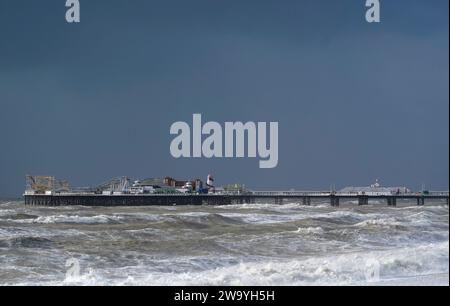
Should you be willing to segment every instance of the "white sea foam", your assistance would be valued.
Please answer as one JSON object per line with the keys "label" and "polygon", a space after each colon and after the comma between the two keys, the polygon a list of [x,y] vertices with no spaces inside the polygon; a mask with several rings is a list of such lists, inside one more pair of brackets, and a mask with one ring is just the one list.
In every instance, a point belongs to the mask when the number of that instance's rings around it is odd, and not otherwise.
{"label": "white sea foam", "polygon": [[[304,260],[250,262],[199,272],[192,272],[179,275],[179,279],[173,275],[153,275],[158,283],[167,285],[176,284],[225,285],[283,285],[293,284],[297,285],[314,284],[349,284],[366,283],[366,263],[370,260],[374,260],[380,263],[380,279],[389,279],[439,273],[448,273],[448,242],[435,245],[423,246],[416,248],[408,248],[392,251],[371,252],[367,254],[360,254],[354,253],[341,255],[309,258]],[[144,283],[151,284],[151,278],[147,278]]]}
{"label": "white sea foam", "polygon": [[[209,263],[213,266],[200,271],[160,272],[153,271],[151,267],[128,267],[112,270],[94,270],[89,268],[77,278],[68,280],[61,284],[94,285],[166,285],[170,286],[179,285],[308,285],[369,285],[375,282],[379,282],[396,280],[397,284],[410,282],[412,278],[418,278],[431,275],[439,275],[448,274],[449,270],[448,253],[449,244],[446,242],[421,246],[413,248],[403,248],[395,250],[381,251],[373,251],[366,253],[333,254],[326,256],[315,256],[310,258],[290,260],[265,260],[250,262],[243,261],[237,264],[214,267],[214,261]],[[379,279],[368,278],[368,263],[376,262],[379,266]],[[177,262],[171,262],[172,266]]]}
{"label": "white sea foam", "polygon": [[115,221],[127,220],[127,222],[130,222],[134,220],[153,221],[159,221],[166,220],[165,216],[163,215],[156,214],[140,213],[115,213],[114,215],[113,213],[113,218],[117,220]]}
{"label": "white sea foam", "polygon": [[12,214],[16,214],[17,212],[17,211],[10,209],[0,209],[0,217],[5,216],[11,215]]}
{"label": "white sea foam", "polygon": [[388,227],[392,227],[399,226],[403,223],[399,222],[396,218],[381,218],[377,219],[371,219],[365,220],[354,225],[357,227],[367,227],[371,226]]}
{"label": "white sea foam", "polygon": [[233,218],[237,218],[247,223],[258,224],[272,224],[288,222],[305,219],[308,216],[297,214],[293,214],[289,215],[285,214],[284,215],[278,214],[268,214],[246,213],[222,213],[221,215],[225,217]]}
{"label": "white sea foam", "polygon": [[320,235],[324,233],[324,231],[322,227],[313,227],[301,228],[301,227],[297,229],[296,233],[304,234],[308,235],[312,234],[316,235]]}
{"label": "white sea foam", "polygon": [[171,217],[175,216],[186,217],[202,217],[211,215],[211,213],[203,212],[182,212],[184,213],[180,213],[172,214],[174,213],[168,214],[162,214],[166,216],[171,216]]}
{"label": "white sea foam", "polygon": [[[132,208],[74,208],[70,210],[54,208],[47,209],[32,207],[13,209],[6,207],[0,230],[1,261],[8,263],[0,266],[1,284],[62,285],[327,285],[343,284],[358,285],[401,283],[408,284],[417,280],[437,280],[441,285],[449,271],[448,208],[443,206],[399,208],[375,207],[308,207],[293,203],[284,205],[245,206],[227,207],[177,207],[170,211],[158,207]],[[74,256],[80,259],[81,273],[79,277],[65,280],[65,259]],[[367,279],[368,263],[379,265],[380,279]],[[99,225],[95,226],[75,226],[76,224]]]}
{"label": "white sea foam", "polygon": [[66,215],[53,215],[51,216],[41,216],[37,218],[33,219],[15,220],[15,222],[22,223],[34,223],[43,224],[64,223],[87,224],[105,224],[118,222],[124,219],[120,216],[97,215],[93,216]]}

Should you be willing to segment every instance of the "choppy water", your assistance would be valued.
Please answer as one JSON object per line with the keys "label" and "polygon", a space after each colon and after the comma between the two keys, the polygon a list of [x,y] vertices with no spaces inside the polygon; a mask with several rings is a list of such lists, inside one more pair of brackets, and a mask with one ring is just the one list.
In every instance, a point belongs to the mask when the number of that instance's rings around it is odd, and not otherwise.
{"label": "choppy water", "polygon": [[116,208],[64,207],[28,207],[17,201],[0,201],[0,285],[318,285],[383,283],[393,280],[406,283],[410,280],[437,276],[439,284],[448,284],[449,260],[449,207],[438,203],[424,207],[409,207],[389,208],[382,204],[364,207],[348,206],[333,208],[326,204],[307,207],[296,203],[281,205],[263,204],[199,207],[134,207]]}

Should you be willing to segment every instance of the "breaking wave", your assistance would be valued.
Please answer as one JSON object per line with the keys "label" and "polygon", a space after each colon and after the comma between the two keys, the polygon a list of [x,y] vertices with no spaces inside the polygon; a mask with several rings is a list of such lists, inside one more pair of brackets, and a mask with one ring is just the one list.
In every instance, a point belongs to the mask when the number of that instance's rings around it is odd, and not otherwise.
{"label": "breaking wave", "polygon": [[15,220],[18,222],[28,223],[47,224],[56,224],[60,223],[75,224],[111,224],[118,223],[123,219],[118,216],[109,216],[103,215],[89,216],[67,215],[57,215],[55,216],[41,216],[35,219],[31,219]]}
{"label": "breaking wave", "polygon": [[[216,265],[214,260],[200,259],[191,259],[191,267],[195,261],[204,260],[206,264],[198,271],[187,270],[174,273],[169,270],[165,272],[157,271],[146,266],[133,266],[115,270],[88,268],[78,277],[67,279],[62,282],[68,285],[151,285],[175,286],[198,285],[241,286],[250,284],[263,286],[284,285],[360,285],[387,282],[395,280],[400,284],[409,282],[412,278],[419,279],[424,276],[440,276],[449,272],[448,251],[449,246],[448,242],[417,247],[385,251],[374,251],[366,253],[334,254],[327,256],[317,256],[303,259],[285,260],[273,261],[275,260],[243,261],[229,265]],[[160,262],[161,267],[168,262]],[[111,275],[114,277],[111,284]]]}
{"label": "breaking wave", "polygon": [[310,235],[308,234],[319,235],[324,234],[324,232],[323,228],[319,227],[308,227],[306,228],[298,228],[296,232],[295,230],[296,233],[305,234]]}
{"label": "breaking wave", "polygon": [[[304,206],[294,202],[282,205],[264,204],[245,204],[226,206],[174,207],[76,207],[46,208],[22,206],[18,201],[0,205],[0,285],[47,285],[224,285],[294,285],[379,284],[394,281],[400,284],[424,277],[439,278],[440,283],[448,283],[449,261],[449,206],[402,207],[390,208],[385,206],[349,207],[334,208],[328,205]],[[81,275],[65,280],[66,259],[75,258],[80,261]]]}
{"label": "breaking wave", "polygon": [[0,248],[50,248],[52,245],[52,241],[48,239],[40,237],[14,237],[16,238],[4,239],[0,239]]}

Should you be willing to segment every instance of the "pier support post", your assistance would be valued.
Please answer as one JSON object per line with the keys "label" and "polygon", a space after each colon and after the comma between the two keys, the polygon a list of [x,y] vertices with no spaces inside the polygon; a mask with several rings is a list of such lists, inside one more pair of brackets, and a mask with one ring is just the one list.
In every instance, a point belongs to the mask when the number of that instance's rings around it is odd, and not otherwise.
{"label": "pier support post", "polygon": [[339,198],[334,195],[332,195],[331,194],[330,199],[331,206],[336,207],[338,207],[340,204]]}
{"label": "pier support post", "polygon": [[387,198],[388,206],[391,206],[396,207],[397,205],[396,200],[398,200],[394,197],[389,197]]}
{"label": "pier support post", "polygon": [[423,197],[418,197],[417,200],[417,205],[420,206],[424,206],[425,204],[425,198]]}
{"label": "pier support post", "polygon": [[359,206],[368,205],[368,200],[370,199],[366,196],[359,196],[358,199],[358,204]]}
{"label": "pier support post", "polygon": [[310,206],[311,204],[311,198],[309,197],[303,197],[303,205]]}

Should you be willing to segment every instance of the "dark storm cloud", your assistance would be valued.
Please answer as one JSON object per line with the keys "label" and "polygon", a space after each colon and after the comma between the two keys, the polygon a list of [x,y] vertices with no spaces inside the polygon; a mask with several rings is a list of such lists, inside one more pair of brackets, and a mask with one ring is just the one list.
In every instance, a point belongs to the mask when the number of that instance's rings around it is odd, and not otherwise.
{"label": "dark storm cloud", "polygon": [[[95,184],[112,176],[125,175],[136,177],[172,175],[182,177],[202,177],[212,171],[220,183],[239,181],[256,188],[327,188],[332,182],[339,186],[366,184],[379,177],[385,184],[406,185],[416,188],[423,182],[435,189],[448,189],[448,1],[382,1],[382,24],[366,24],[364,1],[196,1],[81,1],[81,24],[66,24],[64,1],[18,1],[0,0],[0,195],[16,195],[22,192],[25,174],[49,174],[68,179],[77,184]],[[231,160],[173,160],[169,152],[169,126],[176,121],[190,121],[194,112],[202,113],[205,121],[280,121],[280,163],[275,170],[260,170],[255,159]]]}

